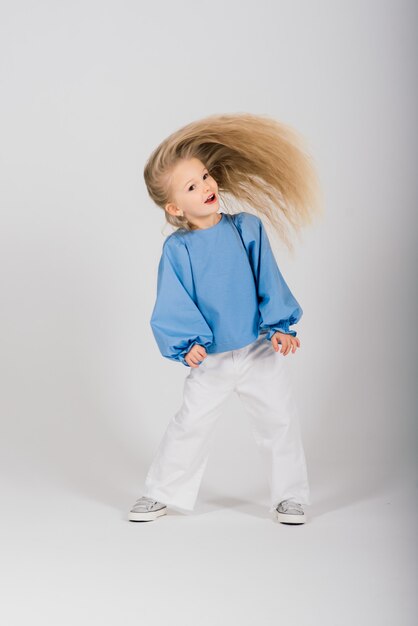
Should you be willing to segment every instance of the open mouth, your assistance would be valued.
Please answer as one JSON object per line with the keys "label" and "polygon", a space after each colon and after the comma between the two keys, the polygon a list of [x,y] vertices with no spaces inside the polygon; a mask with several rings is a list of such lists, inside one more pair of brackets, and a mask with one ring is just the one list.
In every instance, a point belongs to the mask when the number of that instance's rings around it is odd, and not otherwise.
{"label": "open mouth", "polygon": [[206,203],[212,203],[216,200],[216,196],[213,192],[213,194],[211,194],[205,202]]}

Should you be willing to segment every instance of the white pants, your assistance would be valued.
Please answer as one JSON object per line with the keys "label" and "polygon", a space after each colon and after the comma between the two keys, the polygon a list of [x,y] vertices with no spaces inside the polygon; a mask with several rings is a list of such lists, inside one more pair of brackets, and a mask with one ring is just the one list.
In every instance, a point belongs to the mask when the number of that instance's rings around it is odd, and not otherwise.
{"label": "white pants", "polygon": [[208,459],[211,438],[216,422],[222,413],[222,405],[234,390],[250,415],[255,438],[266,464],[270,495],[270,512],[274,509],[281,500],[291,499],[302,504],[311,504],[306,463],[301,437],[297,408],[292,397],[287,360],[294,355],[290,352],[286,356],[276,351],[264,333],[254,342],[242,348],[221,353],[208,354],[198,368],[191,368],[184,382],[183,403],[169,424],[157,450],[145,480],[144,495],[176,508],[192,511],[195,505],[202,478]]}

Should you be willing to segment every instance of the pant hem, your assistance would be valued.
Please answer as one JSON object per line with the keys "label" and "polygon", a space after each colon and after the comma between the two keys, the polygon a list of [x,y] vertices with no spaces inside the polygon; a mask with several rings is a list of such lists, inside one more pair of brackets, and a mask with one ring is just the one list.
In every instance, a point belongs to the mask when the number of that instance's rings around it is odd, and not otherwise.
{"label": "pant hem", "polygon": [[156,492],[151,493],[143,492],[143,496],[149,497],[164,504],[168,507],[178,511],[182,513],[190,513],[194,511],[195,505],[189,506],[180,504],[177,502],[171,501],[166,499],[163,494],[160,495]]}

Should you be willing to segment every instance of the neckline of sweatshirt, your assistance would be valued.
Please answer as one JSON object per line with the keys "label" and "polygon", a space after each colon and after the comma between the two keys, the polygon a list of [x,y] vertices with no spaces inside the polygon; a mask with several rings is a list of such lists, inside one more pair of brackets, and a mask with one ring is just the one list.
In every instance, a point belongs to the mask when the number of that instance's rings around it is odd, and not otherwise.
{"label": "neckline of sweatshirt", "polygon": [[221,212],[220,215],[221,215],[221,219],[215,224],[214,225],[207,228],[199,229],[188,231],[188,234],[192,234],[193,236],[215,230],[218,226],[219,227],[225,220],[224,216],[225,214]]}

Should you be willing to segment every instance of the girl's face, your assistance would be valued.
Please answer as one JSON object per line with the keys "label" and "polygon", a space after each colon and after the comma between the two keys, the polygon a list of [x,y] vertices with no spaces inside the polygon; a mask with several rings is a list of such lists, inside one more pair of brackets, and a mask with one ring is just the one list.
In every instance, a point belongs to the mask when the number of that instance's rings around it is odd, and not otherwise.
{"label": "girl's face", "polygon": [[[183,159],[176,164],[171,173],[170,187],[171,193],[171,202],[168,203],[165,208],[169,213],[175,216],[185,216],[192,223],[200,227],[207,223],[207,218],[216,213],[219,209],[218,188],[216,181],[212,178],[204,164],[198,158],[192,158],[187,160]],[[214,200],[207,202],[208,198],[214,193]]]}

